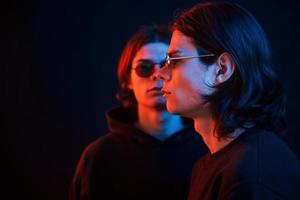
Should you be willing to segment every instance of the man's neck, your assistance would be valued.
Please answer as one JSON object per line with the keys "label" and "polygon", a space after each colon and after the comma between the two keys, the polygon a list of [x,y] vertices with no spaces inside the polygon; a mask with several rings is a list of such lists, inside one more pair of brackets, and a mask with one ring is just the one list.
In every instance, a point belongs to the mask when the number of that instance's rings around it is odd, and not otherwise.
{"label": "man's neck", "polygon": [[224,138],[225,137],[220,138],[218,137],[218,133],[216,128],[216,122],[211,118],[194,118],[194,125],[195,129],[202,137],[205,143],[208,147],[211,153],[212,154],[222,149],[223,148],[235,139],[241,134],[244,132],[244,129],[240,128],[235,129],[233,133]]}
{"label": "man's neck", "polygon": [[150,135],[162,141],[166,139],[183,128],[183,125],[180,116],[176,115],[173,115],[167,112],[168,111],[164,108],[156,108],[143,106],[139,106],[138,109],[138,120],[136,124],[137,127],[145,132]]}

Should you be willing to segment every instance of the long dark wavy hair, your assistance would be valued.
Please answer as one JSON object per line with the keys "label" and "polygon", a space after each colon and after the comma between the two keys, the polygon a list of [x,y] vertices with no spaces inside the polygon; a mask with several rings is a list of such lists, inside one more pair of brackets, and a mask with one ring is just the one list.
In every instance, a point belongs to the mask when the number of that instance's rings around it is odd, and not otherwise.
{"label": "long dark wavy hair", "polygon": [[216,129],[219,137],[226,137],[238,127],[248,128],[253,125],[272,130],[277,133],[285,130],[285,108],[286,98],[283,91],[283,87],[275,73],[271,61],[271,54],[269,44],[265,33],[252,14],[243,8],[235,4],[222,2],[216,3],[200,3],[183,12],[176,17],[172,24],[172,31],[177,30],[181,32],[192,39],[199,53],[214,53],[216,57],[209,57],[200,59],[206,64],[211,64],[217,59],[219,55],[225,52],[229,53],[233,59],[236,65],[235,72],[229,80],[217,86],[214,94],[203,97],[212,105],[213,115],[217,122]]}
{"label": "long dark wavy hair", "polygon": [[167,27],[162,25],[153,24],[141,26],[139,30],[129,39],[122,52],[119,60],[118,69],[118,78],[120,85],[120,89],[117,93],[116,98],[122,102],[125,108],[133,110],[135,112],[137,108],[136,104],[137,102],[132,90],[128,88],[128,86],[130,79],[130,75],[132,67],[132,62],[137,52],[145,45],[150,43],[159,42],[169,44],[170,40],[171,34]]}

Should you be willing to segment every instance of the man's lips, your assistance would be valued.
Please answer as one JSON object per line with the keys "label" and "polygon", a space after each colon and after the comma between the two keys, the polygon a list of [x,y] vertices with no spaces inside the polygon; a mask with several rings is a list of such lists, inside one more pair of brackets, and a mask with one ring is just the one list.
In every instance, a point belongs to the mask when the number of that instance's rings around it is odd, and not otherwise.
{"label": "man's lips", "polygon": [[170,94],[171,94],[171,92],[161,87],[154,87],[149,89],[148,88],[147,92],[152,93],[159,95],[165,95],[163,96]]}
{"label": "man's lips", "polygon": [[154,91],[159,91],[159,92],[163,89],[160,87],[155,87],[148,89],[147,92]]}
{"label": "man's lips", "polygon": [[162,93],[161,89],[163,88],[159,87],[154,87],[149,89],[148,88],[147,93],[150,93],[154,95],[159,95],[159,96],[164,94]]}
{"label": "man's lips", "polygon": [[164,94],[162,95],[167,95],[172,93],[166,90],[167,89],[163,89],[160,91]]}

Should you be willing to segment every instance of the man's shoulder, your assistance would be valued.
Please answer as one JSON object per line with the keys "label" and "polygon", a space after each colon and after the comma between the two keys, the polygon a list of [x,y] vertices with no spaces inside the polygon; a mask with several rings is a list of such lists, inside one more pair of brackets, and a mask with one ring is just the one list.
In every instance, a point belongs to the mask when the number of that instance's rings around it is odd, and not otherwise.
{"label": "man's shoulder", "polygon": [[122,145],[122,137],[121,135],[108,132],[108,133],[105,134],[99,137],[86,146],[84,150],[83,155],[85,157],[96,157],[100,155],[102,156],[106,154],[111,154]]}
{"label": "man's shoulder", "polygon": [[270,132],[260,132],[253,137],[242,141],[239,152],[234,152],[228,162],[228,164],[224,166],[220,174],[224,182],[231,187],[245,188],[250,187],[253,189],[266,192],[266,193],[272,191],[278,194],[282,194],[282,192],[289,193],[293,193],[296,187],[300,187],[298,181],[300,177],[300,166],[299,161],[296,156],[279,137]]}
{"label": "man's shoulder", "polygon": [[265,173],[269,172],[274,171],[274,173],[279,173],[283,170],[287,170],[292,169],[296,166],[299,167],[299,161],[297,157],[293,151],[289,147],[279,136],[272,132],[266,131],[260,131],[252,138],[250,142],[245,144],[243,150],[240,155],[240,163],[245,163],[245,165],[238,165],[242,169],[248,166],[258,170]]}

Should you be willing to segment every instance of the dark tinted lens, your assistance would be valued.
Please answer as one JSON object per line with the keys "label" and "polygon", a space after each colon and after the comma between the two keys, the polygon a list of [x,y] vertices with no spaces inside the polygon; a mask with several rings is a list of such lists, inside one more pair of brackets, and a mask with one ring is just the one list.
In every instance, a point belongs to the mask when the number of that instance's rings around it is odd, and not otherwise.
{"label": "dark tinted lens", "polygon": [[149,61],[150,62],[146,61],[144,61],[140,63],[136,66],[135,70],[138,76],[143,77],[148,77],[152,75],[154,71],[154,65],[153,63]]}
{"label": "dark tinted lens", "polygon": [[166,59],[164,60],[160,63],[160,68],[164,67],[166,64]]}
{"label": "dark tinted lens", "polygon": [[173,59],[171,60],[170,61],[169,59],[168,66],[171,70],[172,67],[173,69],[174,67],[178,61],[179,61],[181,60]]}

